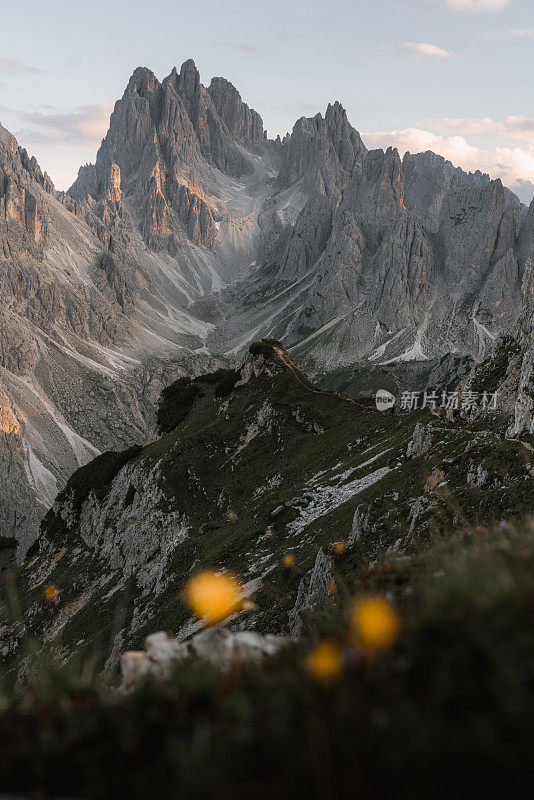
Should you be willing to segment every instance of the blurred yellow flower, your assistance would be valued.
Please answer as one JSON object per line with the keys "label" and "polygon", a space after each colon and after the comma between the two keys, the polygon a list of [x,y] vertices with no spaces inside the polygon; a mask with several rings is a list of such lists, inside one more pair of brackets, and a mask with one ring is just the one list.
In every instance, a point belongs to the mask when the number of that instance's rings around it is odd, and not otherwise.
{"label": "blurred yellow flower", "polygon": [[334,642],[330,640],[325,640],[318,645],[307,657],[305,663],[306,670],[314,680],[326,685],[333,683],[339,678],[343,667],[343,655],[339,646]]}
{"label": "blurred yellow flower", "polygon": [[343,541],[339,541],[335,543],[334,543],[333,547],[334,551],[338,554],[342,554],[345,551],[346,547],[346,543]]}
{"label": "blurred yellow flower", "polygon": [[397,638],[399,627],[399,618],[389,603],[383,597],[375,597],[363,600],[357,603],[352,618],[352,629],[357,635],[361,644],[367,651],[374,652],[387,649],[393,646]]}
{"label": "blurred yellow flower", "polygon": [[294,555],[291,553],[289,553],[283,556],[283,565],[287,568],[293,566],[295,559]]}
{"label": "blurred yellow flower", "polygon": [[240,585],[235,578],[227,574],[222,574],[211,571],[204,571],[191,578],[186,587],[186,601],[196,616],[210,625],[219,623],[241,608],[243,598]]}
{"label": "blurred yellow flower", "polygon": [[53,585],[47,585],[44,591],[45,598],[49,601],[55,601],[59,595],[59,591],[57,587]]}
{"label": "blurred yellow flower", "polygon": [[332,579],[328,579],[326,583],[326,587],[329,593],[330,594],[334,594],[336,591],[335,583]]}

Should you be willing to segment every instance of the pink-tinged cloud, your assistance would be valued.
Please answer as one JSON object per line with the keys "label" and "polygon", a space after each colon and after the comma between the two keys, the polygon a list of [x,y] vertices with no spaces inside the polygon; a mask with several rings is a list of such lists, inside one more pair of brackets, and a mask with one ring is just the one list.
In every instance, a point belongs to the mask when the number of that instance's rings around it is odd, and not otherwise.
{"label": "pink-tinged cloud", "polygon": [[108,130],[110,114],[113,108],[112,104],[82,106],[67,112],[60,112],[56,110],[41,107],[28,110],[11,110],[21,122],[23,127],[16,134],[17,138],[21,138],[28,144],[46,144],[78,145],[82,143],[89,145],[98,145]]}
{"label": "pink-tinged cloud", "polygon": [[442,58],[451,58],[452,52],[435,45],[427,43],[418,43],[408,42],[402,45],[403,48],[412,52],[418,55]]}
{"label": "pink-tinged cloud", "polygon": [[534,28],[522,28],[520,29],[512,29],[500,31],[488,31],[481,34],[480,38],[493,41],[512,41],[529,40],[534,39]]}
{"label": "pink-tinged cloud", "polygon": [[430,57],[443,59],[448,58],[455,54],[451,51],[430,43],[423,43],[407,42],[400,45],[382,46],[375,48],[374,52],[383,55],[400,55],[408,53],[417,56]]}
{"label": "pink-tinged cloud", "polygon": [[23,64],[15,60],[7,58],[0,58],[0,75],[3,74],[13,76],[24,74],[38,74],[43,71],[36,67]]}
{"label": "pink-tinged cloud", "polygon": [[497,10],[505,8],[511,4],[511,0],[446,0],[446,5],[451,8],[462,10]]}

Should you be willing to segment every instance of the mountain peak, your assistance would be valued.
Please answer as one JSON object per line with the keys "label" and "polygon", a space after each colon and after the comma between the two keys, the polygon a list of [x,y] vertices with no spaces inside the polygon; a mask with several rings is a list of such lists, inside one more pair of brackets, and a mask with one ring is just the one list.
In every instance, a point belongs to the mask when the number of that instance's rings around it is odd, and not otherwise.
{"label": "mountain peak", "polygon": [[367,150],[359,134],[348,121],[346,111],[338,101],[328,105],[325,116],[318,112],[313,118],[302,117],[295,123],[291,136],[284,140],[284,147],[282,153],[282,166],[278,180],[280,185],[287,186],[303,179],[322,194],[339,199],[342,187],[354,171],[361,172],[362,160]]}
{"label": "mountain peak", "polygon": [[191,96],[199,91],[200,85],[200,74],[193,59],[188,59],[182,64],[179,75],[179,84],[187,96]]}
{"label": "mountain peak", "polygon": [[337,100],[332,103],[329,103],[325,114],[325,119],[328,119],[330,117],[340,117],[347,120],[347,114],[345,109],[341,103]]}
{"label": "mountain peak", "polygon": [[261,116],[253,109],[244,103],[239,92],[231,82],[222,77],[213,77],[207,91],[213,102],[219,116],[223,121],[231,135],[238,140],[248,148],[256,152],[261,152],[266,137]]}
{"label": "mountain peak", "polygon": [[154,73],[147,67],[139,66],[133,72],[128,83],[126,91],[135,91],[139,93],[140,90],[146,89],[153,90],[159,83],[159,82]]}

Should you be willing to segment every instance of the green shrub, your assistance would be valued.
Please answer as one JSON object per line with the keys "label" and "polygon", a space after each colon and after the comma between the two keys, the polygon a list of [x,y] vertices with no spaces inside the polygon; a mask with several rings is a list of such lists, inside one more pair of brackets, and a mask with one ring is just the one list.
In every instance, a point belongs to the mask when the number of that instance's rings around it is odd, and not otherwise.
{"label": "green shrub", "polygon": [[186,419],[197,398],[204,396],[199,382],[193,382],[187,377],[180,378],[164,390],[161,395],[160,402],[157,414],[157,423],[159,431],[162,434],[171,432],[175,427]]}

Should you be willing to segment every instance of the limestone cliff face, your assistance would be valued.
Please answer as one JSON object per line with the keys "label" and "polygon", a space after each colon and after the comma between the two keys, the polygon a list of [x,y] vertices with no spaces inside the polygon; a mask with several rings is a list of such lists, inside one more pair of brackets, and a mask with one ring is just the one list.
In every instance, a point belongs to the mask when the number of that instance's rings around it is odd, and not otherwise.
{"label": "limestone cliff face", "polygon": [[246,285],[243,292],[247,318],[251,299],[261,293],[266,301],[263,331],[294,345],[309,368],[333,367],[365,359],[380,363],[440,358],[447,352],[483,359],[497,337],[517,320],[526,260],[533,251],[530,232],[532,225],[519,201],[499,182],[479,173],[467,174],[435,154],[406,155],[402,163],[396,150],[367,152],[357,134],[349,125],[338,103],[324,115],[298,121],[291,135],[281,143],[281,166],[277,179],[286,222],[286,208],[297,207],[292,219],[278,231],[273,229],[271,242],[265,248],[265,289],[260,291],[262,268],[254,277],[250,295]]}
{"label": "limestone cliff face", "polygon": [[[406,153],[403,158],[404,194],[404,204],[410,210],[417,211],[429,229],[438,232],[442,205],[452,189],[461,189],[465,187],[482,188],[490,184],[489,176],[478,171],[474,173],[466,173],[460,167],[456,168],[444,158],[430,151],[417,154]],[[524,216],[524,208],[511,190],[505,189],[506,206],[511,206],[519,220]]]}
{"label": "limestone cliff face", "polygon": [[243,102],[237,89],[228,81],[221,77],[213,77],[207,90],[215,106],[219,118],[223,121],[232,137],[254,152],[261,153],[264,148],[266,137],[261,116],[253,109],[249,108],[247,104]]}
{"label": "limestone cliff face", "polygon": [[38,193],[31,188],[33,184],[53,194],[53,186],[47,175],[43,175],[34,158],[29,158],[25,150],[19,147],[15,138],[0,125],[0,231],[2,235],[2,246],[6,257],[17,249],[30,248],[38,258],[42,253],[42,246],[46,238],[46,220],[39,202]]}
{"label": "limestone cliff face", "polygon": [[[113,442],[118,448],[146,438],[151,422],[151,398],[167,380],[183,373],[189,354],[181,346],[186,340],[193,348],[199,341],[171,321],[166,325],[149,317],[157,301],[151,292],[158,277],[152,269],[152,286],[146,281],[143,264],[134,256],[130,240],[135,237],[124,196],[120,165],[110,158],[100,172],[94,167],[83,168],[80,181],[93,192],[82,200],[57,194],[48,178],[8,132],[0,128],[0,479],[7,487],[0,502],[0,535],[16,537],[22,554],[36,537],[40,519],[71,472]],[[193,219],[195,212],[184,210],[192,237],[206,237],[209,227],[199,210],[197,231]],[[164,353],[164,367],[157,361]]]}
{"label": "limestone cliff face", "polygon": [[[500,388],[503,393],[512,390],[512,398],[515,402],[513,408],[513,420],[506,434],[511,438],[526,434],[534,434],[534,268],[534,260],[530,258],[526,261],[523,285],[523,302],[522,313],[517,326],[513,333],[513,341],[512,356],[509,360],[506,374],[503,384]],[[529,210],[529,230],[524,232],[523,242],[532,236],[533,231],[530,227],[532,217],[534,201]]]}
{"label": "limestone cliff face", "polygon": [[[198,241],[197,227],[202,230],[204,242],[210,241],[208,228],[214,225],[208,205],[198,195],[195,203],[184,203],[182,187],[188,188],[193,176],[197,181],[208,173],[196,134],[177,89],[175,72],[161,84],[150,70],[139,68],[133,73],[122,99],[118,101],[111,118],[109,131],[97,155],[96,165],[84,168],[68,194],[76,200],[87,202],[91,211],[103,224],[105,230],[123,238],[128,238],[128,226],[124,224],[124,201],[129,202],[133,216],[140,216],[140,229],[147,243],[157,249],[189,233]],[[191,221],[191,214],[202,217],[202,221]]]}
{"label": "limestone cliff face", "polygon": [[95,200],[88,204],[107,230],[113,229],[115,235],[128,236],[123,221],[122,207],[125,200],[131,208],[131,216],[140,218],[140,230],[146,242],[154,249],[167,249],[174,254],[184,236],[197,245],[210,248],[214,242],[216,209],[208,198],[217,182],[213,167],[234,178],[254,173],[254,166],[246,150],[261,152],[264,142],[263,124],[259,115],[245,104],[234,87],[222,79],[214,79],[208,91],[202,84],[194,62],[190,60],[182,65],[179,73],[175,68],[161,84],[149,69],[139,68],[133,73],[122,99],[118,101],[111,118],[109,131],[97,155],[96,165],[83,168],[69,195],[76,200]]}
{"label": "limestone cliff face", "polygon": [[[252,165],[246,155],[238,148],[229,131],[224,121],[217,112],[216,105],[211,95],[200,82],[200,77],[193,60],[188,60],[182,66],[179,74],[173,71],[169,77],[168,82],[173,85],[181,97],[187,112],[197,135],[202,154],[222,171],[234,177],[240,177],[245,174],[253,172]],[[229,108],[228,119],[233,115]],[[220,94],[216,99],[221,100]],[[218,96],[215,88],[214,94]]]}
{"label": "limestone cliff face", "polygon": [[337,101],[328,107],[324,118],[320,113],[313,118],[302,118],[297,121],[290,136],[285,139],[282,148],[282,162],[277,180],[279,187],[287,187],[301,181],[306,192],[318,192],[337,201],[348,178],[355,172],[361,172],[363,159],[366,149],[359,134],[349,123],[345,111]]}

